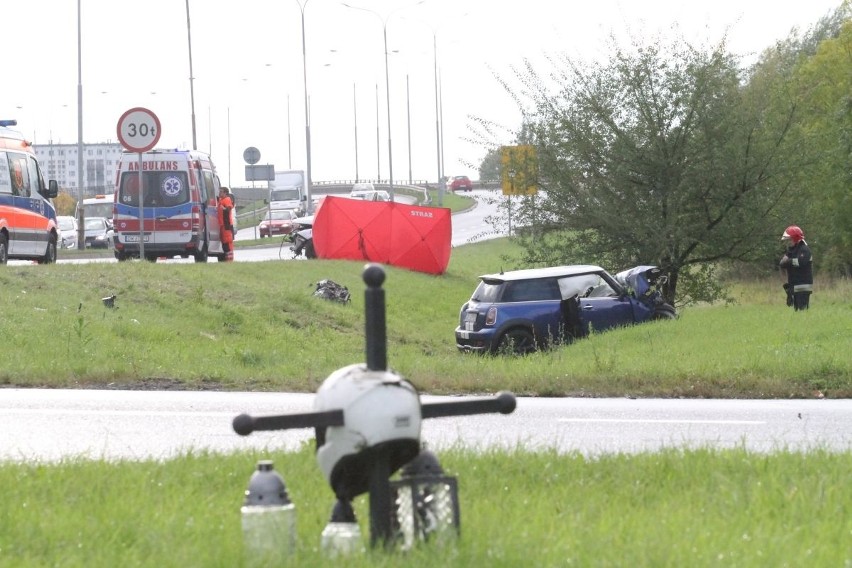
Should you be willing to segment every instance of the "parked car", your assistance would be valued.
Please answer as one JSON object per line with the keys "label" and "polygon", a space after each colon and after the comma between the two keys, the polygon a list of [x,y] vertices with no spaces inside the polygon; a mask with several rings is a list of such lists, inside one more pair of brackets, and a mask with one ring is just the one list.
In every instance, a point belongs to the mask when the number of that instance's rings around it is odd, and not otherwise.
{"label": "parked car", "polygon": [[57,216],[57,222],[60,232],[59,246],[63,249],[71,249],[77,247],[78,229],[78,224],[76,218],[72,216]]}
{"label": "parked car", "polygon": [[350,198],[368,201],[390,201],[390,196],[388,192],[384,190],[376,190],[372,183],[365,182],[354,184],[349,196]]}
{"label": "parked car", "polygon": [[452,177],[449,181],[448,188],[452,191],[460,191],[458,190],[470,191],[473,189],[473,185],[471,181],[467,176],[461,175]]}
{"label": "parked car", "polygon": [[84,219],[84,224],[85,244],[86,248],[102,248],[107,249],[114,247],[114,232],[111,224],[109,220],[103,217],[91,217]]}
{"label": "parked car", "polygon": [[664,301],[658,287],[667,281],[658,267],[640,266],[612,275],[597,265],[571,265],[504,272],[480,276],[480,281],[470,299],[461,307],[458,326],[455,331],[457,349],[465,352],[526,354],[553,344],[564,343],[615,327],[659,319],[671,319],[676,317],[675,309]]}
{"label": "parked car", "polygon": [[355,198],[361,198],[362,195],[369,192],[375,192],[375,187],[373,183],[367,182],[358,182],[353,185],[350,193],[350,197]]}
{"label": "parked car", "polygon": [[297,218],[295,210],[277,209],[268,210],[267,216],[260,222],[259,231],[260,238],[271,237],[274,235],[288,235],[293,231],[294,225],[293,221]]}

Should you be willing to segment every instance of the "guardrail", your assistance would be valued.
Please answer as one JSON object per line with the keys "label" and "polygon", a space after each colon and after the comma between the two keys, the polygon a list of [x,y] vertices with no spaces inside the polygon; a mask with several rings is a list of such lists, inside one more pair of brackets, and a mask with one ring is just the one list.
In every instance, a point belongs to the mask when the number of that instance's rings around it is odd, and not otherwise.
{"label": "guardrail", "polygon": [[[238,210],[237,214],[238,226],[241,225],[240,221],[249,218],[259,219],[265,216],[268,206],[266,202],[269,190],[265,188],[235,188],[231,188]],[[419,183],[413,185],[405,184],[394,184],[394,190],[415,197],[417,204],[430,204],[429,184],[425,182]],[[321,196],[332,194],[348,195],[353,184],[337,182],[321,182],[312,186],[312,197]],[[390,187],[389,183],[372,182],[377,189],[386,190]]]}
{"label": "guardrail", "polygon": [[[322,195],[344,193],[349,193],[356,180],[333,180],[329,181],[313,181],[312,186],[312,195]],[[268,199],[268,187],[232,187],[231,191],[239,201],[247,201]],[[416,188],[420,190],[434,190],[438,188],[438,184],[434,181],[422,180],[415,180],[410,183],[404,182],[394,182],[394,189],[401,188]],[[474,189],[498,189],[502,186],[500,180],[472,180]],[[390,187],[388,180],[358,180],[362,182],[373,183],[376,188],[386,190]]]}

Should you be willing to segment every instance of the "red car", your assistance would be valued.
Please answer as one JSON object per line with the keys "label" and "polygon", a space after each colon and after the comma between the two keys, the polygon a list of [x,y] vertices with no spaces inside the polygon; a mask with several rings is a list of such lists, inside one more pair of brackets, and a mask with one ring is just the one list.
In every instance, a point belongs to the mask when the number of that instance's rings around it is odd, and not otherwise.
{"label": "red car", "polygon": [[268,212],[266,216],[261,222],[259,226],[259,230],[260,238],[269,237],[276,235],[285,235],[290,234],[293,230],[294,225],[293,220],[297,217],[294,210],[274,209]]}
{"label": "red car", "polygon": [[449,189],[452,191],[457,191],[462,190],[467,191],[471,191],[473,187],[471,180],[466,176],[455,176],[450,180],[449,185]]}

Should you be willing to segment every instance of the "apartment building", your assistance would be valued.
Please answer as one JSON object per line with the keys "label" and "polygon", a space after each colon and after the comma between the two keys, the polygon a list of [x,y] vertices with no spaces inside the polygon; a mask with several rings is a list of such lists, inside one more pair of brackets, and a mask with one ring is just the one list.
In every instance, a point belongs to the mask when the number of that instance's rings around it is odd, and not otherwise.
{"label": "apartment building", "polygon": [[[83,195],[88,196],[113,192],[117,165],[123,149],[120,143],[96,143],[83,145]],[[75,197],[79,195],[78,186],[78,144],[49,144],[34,144],[33,148],[42,168],[45,179],[57,179],[61,191],[65,191]]]}

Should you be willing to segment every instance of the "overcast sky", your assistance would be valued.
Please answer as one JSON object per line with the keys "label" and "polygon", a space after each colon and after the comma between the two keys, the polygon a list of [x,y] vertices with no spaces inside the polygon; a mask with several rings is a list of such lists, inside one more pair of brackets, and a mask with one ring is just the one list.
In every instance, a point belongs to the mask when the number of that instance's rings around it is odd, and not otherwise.
{"label": "overcast sky", "polygon": [[[493,76],[512,77],[511,68],[528,58],[545,70],[544,55],[561,51],[585,60],[602,56],[610,33],[618,37],[679,33],[698,43],[717,44],[727,31],[730,51],[742,55],[754,54],[786,37],[794,27],[803,31],[840,5],[842,0],[717,0],[699,3],[680,0],[528,0],[516,3],[486,0],[353,0],[346,2],[372,12],[350,8],[335,0],[206,0],[189,0],[193,82],[190,78],[186,0],[82,0],[82,82],[78,80],[77,2],[73,0],[30,0],[3,3],[0,20],[6,52],[0,94],[0,118],[18,118],[20,129],[38,144],[78,142],[78,83],[83,85],[83,138],[86,143],[116,141],[116,121],[126,109],[142,105],[156,113],[162,124],[160,147],[192,148],[193,97],[197,149],[211,152],[225,184],[245,186],[243,151],[250,145],[259,148],[262,162],[283,170],[305,168],[305,112],[300,2],[304,6],[313,180],[354,180],[365,179],[388,178],[388,138],[392,141],[394,181],[437,178],[435,75],[440,75],[445,173],[477,176],[476,169],[486,150],[480,141],[472,140],[471,116],[496,122],[511,130],[519,126],[519,110]],[[391,128],[388,134],[383,31],[387,33]],[[437,43],[438,73],[433,61]],[[511,143],[508,138],[486,142]]]}

